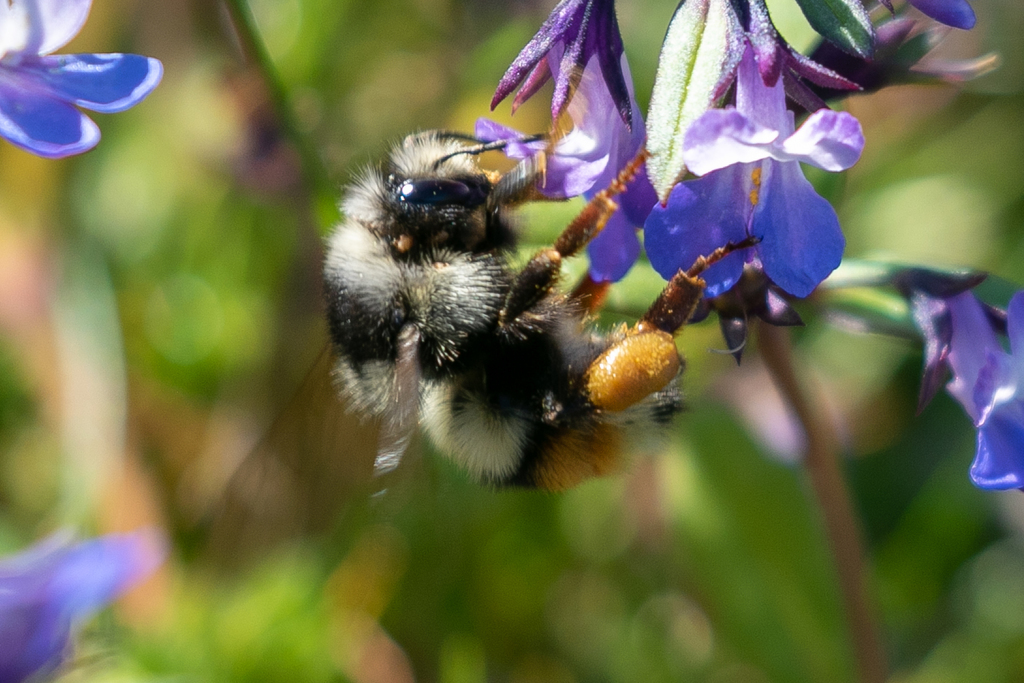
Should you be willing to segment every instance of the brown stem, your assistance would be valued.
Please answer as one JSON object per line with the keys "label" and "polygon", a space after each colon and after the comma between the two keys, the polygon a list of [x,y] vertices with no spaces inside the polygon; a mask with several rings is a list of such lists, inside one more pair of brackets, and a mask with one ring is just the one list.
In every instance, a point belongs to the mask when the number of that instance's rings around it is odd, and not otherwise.
{"label": "brown stem", "polygon": [[858,670],[858,679],[864,683],[883,683],[887,678],[887,661],[869,597],[865,579],[865,559],[860,530],[840,466],[838,440],[830,420],[823,410],[823,402],[812,386],[801,382],[794,367],[791,341],[787,329],[762,323],[760,327],[759,346],[762,357],[773,380],[786,402],[794,411],[806,434],[807,448],[803,463],[815,495],[835,564]]}

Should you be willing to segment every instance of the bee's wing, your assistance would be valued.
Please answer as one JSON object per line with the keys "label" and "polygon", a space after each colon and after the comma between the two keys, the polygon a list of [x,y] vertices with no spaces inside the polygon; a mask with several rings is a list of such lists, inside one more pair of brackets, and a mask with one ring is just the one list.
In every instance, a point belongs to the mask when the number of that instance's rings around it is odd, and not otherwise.
{"label": "bee's wing", "polygon": [[400,330],[397,341],[397,353],[392,402],[382,422],[377,453],[373,469],[374,475],[379,477],[388,475],[397,469],[417,429],[419,412],[419,393],[422,376],[419,357],[420,333],[414,325],[407,324]]}
{"label": "bee's wing", "polygon": [[238,467],[228,483],[210,521],[209,550],[215,562],[229,565],[306,535],[326,531],[334,526],[343,508],[351,501],[366,497],[372,490],[372,462],[377,451],[378,425],[354,413],[337,391],[332,380],[333,357],[329,349],[324,349],[293,398],[274,422],[269,431]]}

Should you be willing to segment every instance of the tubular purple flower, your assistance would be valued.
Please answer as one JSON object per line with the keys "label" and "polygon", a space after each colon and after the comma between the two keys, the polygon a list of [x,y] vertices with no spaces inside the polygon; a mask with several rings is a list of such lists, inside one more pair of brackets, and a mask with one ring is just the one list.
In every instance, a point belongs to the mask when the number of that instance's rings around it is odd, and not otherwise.
{"label": "tubular purple flower", "polygon": [[620,69],[624,50],[615,14],[614,0],[562,0],[554,9],[536,34],[515,59],[500,81],[491,104],[492,110],[518,86],[522,86],[513,101],[513,111],[554,76],[555,85],[552,103],[552,118],[556,120],[573,97],[573,80],[594,62],[618,113],[628,129],[636,119],[633,111],[631,81],[627,72]]}
{"label": "tubular purple flower", "polygon": [[[587,197],[609,185],[623,167],[636,156],[644,142],[643,119],[633,93],[632,81],[626,57],[621,55],[620,69],[626,80],[633,127],[629,129],[619,114],[614,99],[601,75],[599,60],[593,57],[580,76],[577,91],[565,109],[574,125],[573,129],[556,143],[553,154],[548,155],[544,185],[539,190],[551,198],[564,198],[582,195]],[[591,276],[598,281],[615,281],[622,278],[635,261],[640,249],[636,228],[642,226],[657,199],[645,170],[641,170],[625,192],[617,198],[620,208],[588,248],[591,259]],[[547,148],[545,140],[526,143],[514,142],[525,137],[519,132],[486,119],[479,119],[474,135],[482,141],[511,140],[505,152],[509,157],[519,159],[527,158]],[[552,72],[558,74],[560,61],[556,51],[549,59]]]}
{"label": "tubular purple flower", "polygon": [[10,0],[0,3],[0,135],[19,147],[43,157],[59,158],[87,151],[97,144],[101,135],[95,123],[74,107],[105,113],[121,112],[140,102],[156,87],[162,77],[162,65],[158,60],[138,55],[113,53],[105,54],[49,55],[72,39],[82,27],[91,6],[91,0]]}
{"label": "tubular purple flower", "polygon": [[960,401],[978,428],[976,455],[970,470],[971,480],[980,488],[998,490],[1024,487],[1024,292],[1019,292],[1012,299],[1007,309],[1007,330],[1011,352],[1007,354],[997,342],[989,320],[973,295],[961,295],[950,302],[953,332],[949,361],[955,377],[947,389]]}
{"label": "tubular purple flower", "polygon": [[1010,353],[1006,353],[996,332],[1002,332],[1002,316],[994,316],[969,290],[952,296],[939,297],[916,293],[911,300],[915,321],[925,340],[925,370],[922,391],[923,398],[930,398],[931,386],[937,384],[948,367],[953,376],[946,386],[947,390],[965,409],[978,431],[976,454],[969,473],[973,483],[981,489],[998,490],[1024,487],[1024,292],[1018,292],[1011,300],[1006,312],[1005,333],[1009,337]]}
{"label": "tubular purple flower", "polygon": [[75,624],[151,574],[164,560],[163,542],[150,531],[120,535],[110,535],[74,544],[64,535],[54,536],[17,555],[0,559],[0,683],[20,683],[53,672],[67,657],[70,637]]}
{"label": "tubular purple flower", "polygon": [[824,109],[814,113],[794,132],[794,115],[786,109],[784,88],[781,78],[772,86],[764,85],[752,49],[747,49],[737,71],[736,108],[708,111],[693,123],[685,136],[683,157],[688,170],[703,177],[676,185],[664,206],[655,206],[645,225],[647,253],[655,269],[666,279],[727,242],[738,242],[753,234],[762,242],[744,253],[733,254],[711,267],[705,274],[708,296],[720,295],[734,285],[741,275],[744,261],[759,260],[767,277],[792,296],[805,297],[839,265],[845,243],[834,209],[807,182],[798,162],[804,162],[829,171],[845,170],[857,161],[865,143],[860,125],[851,114]]}
{"label": "tubular purple flower", "polygon": [[744,28],[746,37],[765,86],[774,86],[779,78],[783,79],[787,96],[810,113],[827,106],[815,93],[815,88],[827,88],[847,93],[859,90],[860,84],[846,78],[818,60],[804,56],[781,38],[772,22],[764,0],[749,0],[740,6],[741,12],[740,21]]}
{"label": "tubular purple flower", "polygon": [[[907,83],[962,83],[988,73],[998,65],[999,59],[995,52],[973,58],[953,60],[937,58],[930,55],[949,31],[928,22],[901,16],[876,26],[876,46],[873,58],[867,59],[847,53],[828,41],[821,41],[810,55],[810,59],[859,85],[865,94],[893,85]],[[824,100],[832,100],[848,96],[852,93],[847,89],[811,83],[807,85],[814,96]]]}

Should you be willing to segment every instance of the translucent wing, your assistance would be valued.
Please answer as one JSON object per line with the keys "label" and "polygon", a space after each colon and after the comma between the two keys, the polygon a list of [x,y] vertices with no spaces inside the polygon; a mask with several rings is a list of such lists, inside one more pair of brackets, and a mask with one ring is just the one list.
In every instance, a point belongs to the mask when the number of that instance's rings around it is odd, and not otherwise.
{"label": "translucent wing", "polygon": [[324,532],[334,527],[343,509],[353,501],[364,500],[373,491],[373,463],[378,441],[378,425],[351,410],[334,385],[331,374],[334,359],[329,349],[325,348],[289,403],[275,421],[265,436],[242,462],[229,481],[210,521],[209,552],[215,562],[222,565],[236,565],[248,558],[295,539]]}
{"label": "translucent wing", "polygon": [[414,325],[405,325],[399,333],[397,343],[397,353],[392,402],[388,409],[382,424],[377,454],[373,469],[375,476],[382,477],[388,475],[397,469],[403,456],[407,450],[418,425],[419,403],[419,393],[421,374],[419,358],[420,334]]}

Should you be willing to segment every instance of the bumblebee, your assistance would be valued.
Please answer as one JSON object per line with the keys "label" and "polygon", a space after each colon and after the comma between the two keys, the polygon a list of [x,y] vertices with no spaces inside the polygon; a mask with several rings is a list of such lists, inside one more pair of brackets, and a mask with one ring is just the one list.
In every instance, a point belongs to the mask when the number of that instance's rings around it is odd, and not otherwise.
{"label": "bumblebee", "polygon": [[480,169],[479,153],[496,147],[455,132],[431,131],[412,134],[394,147],[383,164],[365,172],[347,189],[342,202],[344,218],[328,238],[323,271],[335,384],[356,411],[383,419],[375,472],[394,470],[418,425],[435,444],[482,484],[561,490],[616,469],[624,450],[662,430],[683,407],[677,379],[685,366],[672,337],[689,317],[704,293],[700,272],[716,259],[747,244],[729,245],[672,279],[644,317],[634,326],[601,334],[589,326],[584,299],[558,290],[561,261],[580,251],[617,209],[612,198],[622,191],[644,159],[635,159],[611,186],[595,196],[550,248],[542,249],[520,270],[509,265],[516,239],[511,213],[518,204],[541,198],[536,188],[544,173],[544,153],[524,161],[504,175]]}

